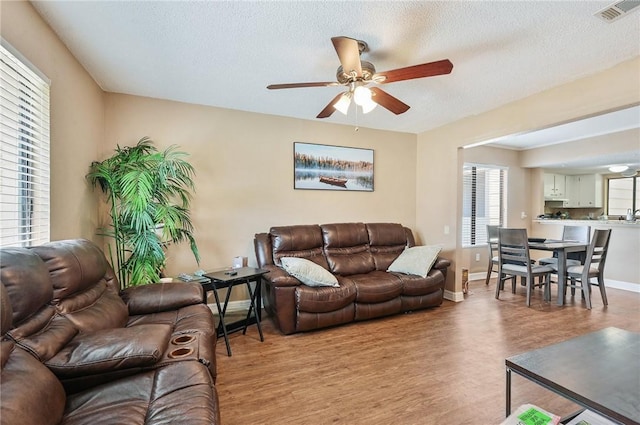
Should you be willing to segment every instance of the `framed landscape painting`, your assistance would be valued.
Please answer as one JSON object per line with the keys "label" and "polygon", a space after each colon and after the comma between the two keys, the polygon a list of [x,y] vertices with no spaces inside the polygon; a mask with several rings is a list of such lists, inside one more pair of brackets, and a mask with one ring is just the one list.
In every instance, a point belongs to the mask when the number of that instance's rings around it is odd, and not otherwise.
{"label": "framed landscape painting", "polygon": [[374,191],[374,161],[372,149],[355,148],[294,142],[294,189],[329,190],[364,191]]}

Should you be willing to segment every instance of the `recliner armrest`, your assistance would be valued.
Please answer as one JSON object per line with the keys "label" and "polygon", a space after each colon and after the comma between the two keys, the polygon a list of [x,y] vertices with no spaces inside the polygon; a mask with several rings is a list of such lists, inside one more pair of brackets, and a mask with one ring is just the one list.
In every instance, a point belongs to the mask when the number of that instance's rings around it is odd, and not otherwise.
{"label": "recliner armrest", "polygon": [[52,358],[45,362],[45,365],[59,377],[63,379],[79,377],[104,373],[110,373],[121,370],[150,366],[158,362],[162,357],[167,348],[171,334],[171,326],[163,324],[149,324],[122,328],[107,329],[94,332],[79,334]]}
{"label": "recliner armrest", "polygon": [[264,279],[272,285],[278,287],[291,287],[301,285],[301,282],[296,278],[291,275],[281,268],[277,266],[273,265],[267,265],[260,268],[270,271],[264,275]]}
{"label": "recliner armrest", "polygon": [[136,315],[158,313],[164,311],[175,310],[190,305],[198,304],[203,302],[203,289],[201,283],[189,282],[172,282],[170,283],[161,283],[132,287],[123,290],[120,294],[128,308],[130,315]]}

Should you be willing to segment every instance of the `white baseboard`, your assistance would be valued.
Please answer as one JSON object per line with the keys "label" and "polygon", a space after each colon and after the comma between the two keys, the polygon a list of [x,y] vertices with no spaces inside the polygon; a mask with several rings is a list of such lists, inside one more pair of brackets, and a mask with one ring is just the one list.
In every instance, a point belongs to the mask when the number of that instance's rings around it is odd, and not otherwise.
{"label": "white baseboard", "polygon": [[605,279],[605,285],[607,288],[611,288],[623,290],[638,293],[640,293],[640,284],[633,283],[624,281],[620,281],[609,279]]}
{"label": "white baseboard", "polygon": [[[469,279],[470,281],[477,280],[485,280],[486,278],[486,272],[477,272],[475,273],[470,273],[469,275]],[[492,277],[495,274],[497,277],[497,273],[492,273]]]}
{"label": "white baseboard", "polygon": [[[610,279],[605,279],[605,284],[607,288],[619,289],[636,293],[640,293],[640,284],[630,282],[614,280]],[[469,276],[469,280],[486,280],[486,272],[478,272],[476,273],[471,273]],[[492,273],[492,277],[496,277],[498,273]],[[446,292],[445,297],[446,299]]]}
{"label": "white baseboard", "polygon": [[464,294],[461,292],[455,292],[447,290],[444,290],[443,298],[449,300],[449,301],[460,302],[464,300]]}
{"label": "white baseboard", "polygon": [[[239,301],[230,301],[227,306],[227,313],[230,313],[238,311],[248,311],[250,304],[250,300],[241,300]],[[215,303],[206,305],[210,308],[214,315],[218,315],[217,305]],[[222,305],[222,300],[221,303]]]}

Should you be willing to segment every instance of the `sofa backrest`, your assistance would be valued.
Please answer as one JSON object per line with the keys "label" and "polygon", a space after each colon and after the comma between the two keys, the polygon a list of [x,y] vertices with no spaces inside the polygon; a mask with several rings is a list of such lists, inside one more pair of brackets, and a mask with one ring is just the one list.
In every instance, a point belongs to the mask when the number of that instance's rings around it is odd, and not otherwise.
{"label": "sofa backrest", "polygon": [[336,274],[343,275],[350,275],[366,273],[375,270],[375,263],[370,250],[368,233],[364,223],[337,223],[321,225],[325,255],[331,271]]}
{"label": "sofa backrest", "polygon": [[322,233],[320,226],[316,225],[296,225],[294,226],[271,227],[270,233],[274,264],[281,266],[280,258],[287,257],[297,257],[307,259],[327,269],[328,265],[324,255]]}
{"label": "sofa backrest", "polygon": [[117,280],[102,251],[94,244],[88,240],[79,239],[75,240],[58,241],[31,248],[30,249],[41,257],[47,267],[53,289],[53,302],[58,312],[72,322],[77,329],[82,332],[113,328],[124,327],[128,319],[128,309],[119,295],[119,289]]}
{"label": "sofa backrest", "polygon": [[367,223],[366,226],[371,251],[375,264],[376,270],[387,270],[393,261],[403,252],[406,247],[410,245],[407,235],[408,230],[401,225],[396,223]]}
{"label": "sofa backrest", "polygon": [[[0,252],[0,279],[3,289],[3,310],[4,310],[5,296],[11,306],[11,324],[9,330],[5,330],[3,321],[3,332],[18,345],[41,361],[49,360],[53,356],[76,335],[78,331],[69,321],[57,314],[55,307],[51,303],[53,295],[53,291],[47,267],[37,254],[26,248],[3,248]],[[7,312],[3,311],[2,315],[3,319]]]}

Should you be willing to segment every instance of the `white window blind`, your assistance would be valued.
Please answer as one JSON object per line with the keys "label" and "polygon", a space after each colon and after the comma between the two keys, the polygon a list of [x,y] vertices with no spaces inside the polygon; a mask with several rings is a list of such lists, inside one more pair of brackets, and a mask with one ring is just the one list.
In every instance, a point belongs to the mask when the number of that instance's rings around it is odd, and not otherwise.
{"label": "white window blind", "polygon": [[48,242],[50,237],[50,203],[49,84],[27,65],[8,50],[3,44],[0,49],[0,246],[30,246]]}
{"label": "white window blind", "polygon": [[638,177],[629,177],[625,178],[609,178],[608,183],[607,205],[608,207],[607,214],[611,216],[626,216],[627,210],[630,209],[634,211],[640,208],[640,184]]}
{"label": "white window blind", "polygon": [[473,164],[465,163],[463,167],[463,200],[462,243],[464,247],[486,244],[487,240],[486,225],[492,225],[506,226],[506,189],[507,171],[505,167],[481,164]]}

